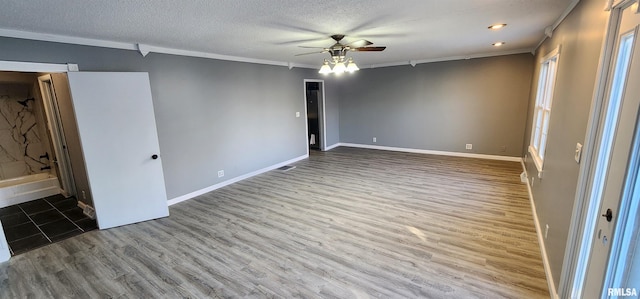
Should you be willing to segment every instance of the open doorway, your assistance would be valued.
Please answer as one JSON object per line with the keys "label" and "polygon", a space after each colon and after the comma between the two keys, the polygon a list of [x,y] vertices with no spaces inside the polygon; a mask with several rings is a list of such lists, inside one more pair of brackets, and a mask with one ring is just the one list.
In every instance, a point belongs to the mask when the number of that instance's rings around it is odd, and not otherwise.
{"label": "open doorway", "polygon": [[319,150],[323,151],[326,149],[325,120],[325,116],[324,109],[325,105],[324,86],[324,81],[320,80],[304,79],[305,93],[305,101],[307,124],[307,132],[308,150]]}
{"label": "open doorway", "polygon": [[22,72],[0,71],[0,219],[10,254],[15,255],[77,235],[97,228],[96,221],[87,216],[78,205],[75,186],[60,112],[61,109],[72,110],[68,105],[59,105],[52,77],[66,80],[66,74],[46,74],[34,72]]}
{"label": "open doorway", "polygon": [[[78,65],[0,61],[0,71],[33,73],[41,77],[50,73],[55,95],[57,99],[64,137],[69,155],[77,198],[66,198],[61,195],[34,200],[0,212],[4,216],[0,220],[4,227],[0,236],[0,261],[5,261],[8,252],[6,239],[12,245],[12,230],[6,228],[7,218],[26,219],[33,220],[31,206],[48,208],[46,212],[60,210],[58,199],[72,206],[83,206],[78,216],[91,215],[92,227],[96,227],[95,217],[100,230],[169,216],[166,192],[149,78],[149,74],[145,72],[78,72]],[[50,243],[71,236],[53,224],[53,238],[44,236]],[[36,233],[43,233],[45,227],[32,221],[27,230]],[[71,216],[64,213],[59,221],[70,220]],[[71,223],[74,227],[83,230],[80,225]],[[42,221],[48,221],[47,216],[43,214]],[[31,240],[21,240],[32,245]]]}

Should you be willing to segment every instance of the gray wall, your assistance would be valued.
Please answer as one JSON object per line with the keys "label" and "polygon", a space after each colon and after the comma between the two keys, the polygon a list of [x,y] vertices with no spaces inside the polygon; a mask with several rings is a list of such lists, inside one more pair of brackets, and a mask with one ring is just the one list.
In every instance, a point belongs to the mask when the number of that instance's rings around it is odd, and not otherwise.
{"label": "gray wall", "polygon": [[[530,53],[487,58],[420,64],[415,67],[403,66],[363,70],[350,76],[343,76],[339,114],[340,140],[344,143],[373,144],[372,137],[378,138],[375,145],[419,149],[511,156],[521,157],[523,139],[533,64],[533,57]],[[473,150],[465,150],[466,143],[473,143]],[[505,145],[506,151],[500,150]]]}
{"label": "gray wall", "polygon": [[[554,33],[552,38],[544,42],[537,52],[536,59],[537,61],[561,44],[561,51],[551,113],[548,141],[542,179],[538,180],[536,167],[527,154],[526,165],[529,178],[536,177],[532,189],[540,224],[543,228],[548,224],[550,228],[545,244],[555,284],[559,284],[567,239],[575,197],[579,166],[574,160],[574,152],[577,141],[584,145],[585,135],[594,88],[599,58],[605,30],[607,13],[603,9],[604,2],[599,0],[583,0],[561,24]],[[531,90],[523,155],[527,153],[527,148],[530,142],[533,108],[535,104],[537,81],[540,65],[536,62],[534,80]]]}
{"label": "gray wall", "polygon": [[340,142],[340,129],[339,125],[340,123],[339,119],[340,111],[339,113],[340,86],[340,82],[339,78],[323,77],[325,84],[325,111],[324,111],[326,119],[326,145],[331,146]]}
{"label": "gray wall", "polygon": [[[58,63],[77,63],[82,71],[149,71],[168,198],[174,198],[271,165],[304,155],[306,151],[305,117],[295,118],[295,112],[300,111],[304,116],[303,78],[317,78],[317,70],[301,69],[214,60],[151,53],[145,58],[135,51],[131,51],[5,38],[0,38],[0,60]],[[217,179],[217,170],[225,169],[225,178]]]}

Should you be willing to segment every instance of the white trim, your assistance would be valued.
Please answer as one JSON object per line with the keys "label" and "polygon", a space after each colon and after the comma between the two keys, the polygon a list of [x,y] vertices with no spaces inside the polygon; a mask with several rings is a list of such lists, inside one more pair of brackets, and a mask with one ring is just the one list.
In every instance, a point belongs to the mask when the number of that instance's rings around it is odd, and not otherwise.
{"label": "white trim", "polygon": [[0,70],[4,71],[27,72],[47,72],[54,73],[69,72],[69,64],[61,64],[39,63],[28,62],[8,61],[0,61]]}
{"label": "white trim", "polygon": [[309,145],[310,142],[308,138],[309,134],[307,110],[306,88],[306,80],[308,79],[304,79],[303,82],[303,95],[302,100],[303,98],[304,108],[303,113],[300,114],[304,116],[303,118],[305,127],[305,144],[306,154],[308,157],[310,152]]}
{"label": "white trim", "polygon": [[553,33],[557,28],[564,20],[570,14],[580,1],[581,0],[573,0],[559,17],[553,24],[545,29],[545,34],[538,44],[534,47],[533,53],[535,53],[544,42],[546,39],[551,37]]}
{"label": "white trim", "polygon": [[546,62],[553,58],[554,56],[558,56],[558,59],[561,52],[562,45],[558,45],[557,47],[552,50],[539,60],[539,64],[545,63]]}
{"label": "white trim", "polygon": [[[298,64],[287,62],[283,62],[270,60],[258,59],[235,56],[204,52],[170,48],[138,44],[143,47],[145,52],[149,52],[184,56],[205,58],[228,61],[251,63],[258,64],[280,66],[286,67],[290,69],[295,66],[301,68],[317,68],[317,66]],[[138,47],[134,50],[138,51]]]}
{"label": "white trim", "polygon": [[[527,176],[526,182],[528,193],[529,198],[537,236],[541,254],[546,277],[549,292],[552,299],[559,299],[559,298],[551,270],[550,265],[549,259],[547,253],[543,235],[534,201],[531,186]],[[521,162],[525,175],[527,171],[524,161]]]}
{"label": "white trim", "polygon": [[49,131],[50,144],[53,146],[53,153],[57,162],[49,163],[52,169],[57,168],[60,181],[60,192],[67,197],[73,195],[77,195],[76,187],[68,151],[65,145],[67,141],[63,128],[59,108],[58,102],[50,73],[38,77],[38,84],[45,113],[46,125]]}
{"label": "white trim", "polygon": [[361,69],[372,68],[390,67],[395,66],[410,65],[414,67],[417,64],[450,61],[461,60],[465,60],[479,58],[484,58],[501,56],[528,53],[532,54],[533,50],[531,47],[526,49],[519,49],[507,51],[496,52],[482,53],[469,55],[459,56],[453,56],[438,58],[418,60],[413,60],[400,62],[396,62],[380,64],[366,65],[361,67]]}
{"label": "white trim", "polygon": [[338,147],[342,145],[341,143],[336,143],[332,145],[325,148],[325,151],[328,151]]}
{"label": "white trim", "polygon": [[136,44],[88,38],[84,38],[62,35],[41,33],[8,29],[0,29],[0,36],[23,39],[43,41],[71,44],[91,46],[107,48],[131,50],[137,50]]}
{"label": "white trim", "polygon": [[[203,58],[268,65],[283,66],[290,69],[294,67],[302,68],[317,69],[316,65],[299,64],[290,62],[286,62],[251,58],[196,51],[155,46],[142,43],[129,43],[87,38],[83,38],[63,35],[40,33],[7,29],[0,29],[0,36],[23,39],[89,46],[136,51],[145,57],[151,52],[156,53]],[[369,65],[361,68],[374,68],[407,65],[415,66],[417,64],[447,61],[471,59],[527,53],[534,53],[536,48],[519,49],[507,51],[482,53],[460,56],[455,56],[420,60],[416,60]]]}
{"label": "white trim", "polygon": [[325,98],[326,100],[325,91],[325,84],[324,80],[319,80],[322,84],[322,130],[323,128],[322,135],[322,140],[321,149],[322,151],[326,151],[327,130],[326,129],[326,109]]}
{"label": "white trim", "polygon": [[296,158],[273,165],[239,176],[205,188],[168,200],[168,205],[170,206],[190,199],[198,196],[215,190],[226,186],[249,178],[272,170],[295,162],[308,158],[308,154]]}
{"label": "white trim", "polygon": [[137,51],[144,56],[151,52],[176,55],[214,59],[250,63],[289,67],[312,68],[318,68],[315,66],[268,60],[250,58],[226,55],[204,52],[155,46],[136,43],[130,43],[96,39],[75,37],[71,36],[40,33],[7,29],[0,29],[0,36],[23,39],[52,42],[70,44],[90,46],[106,48],[119,49]]}
{"label": "white trim", "polygon": [[543,161],[541,161],[537,152],[534,147],[530,145],[528,148],[528,152],[529,152],[534,163],[538,172],[539,178],[541,173],[543,172]]}
{"label": "white trim", "polygon": [[442,151],[431,150],[417,149],[407,148],[393,147],[372,145],[349,143],[339,143],[337,146],[372,149],[392,151],[414,153],[437,155],[450,156],[482,159],[495,160],[518,162],[522,161],[521,157],[504,156],[494,155],[467,153],[454,152]]}

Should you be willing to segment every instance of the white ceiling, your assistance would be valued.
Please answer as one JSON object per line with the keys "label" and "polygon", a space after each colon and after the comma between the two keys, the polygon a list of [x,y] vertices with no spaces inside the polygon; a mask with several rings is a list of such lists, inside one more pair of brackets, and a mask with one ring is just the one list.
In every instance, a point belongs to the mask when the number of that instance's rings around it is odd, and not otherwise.
{"label": "white ceiling", "polygon": [[[0,13],[0,35],[42,37],[46,40],[58,40],[65,37],[75,37],[153,46],[312,66],[319,65],[328,54],[293,56],[310,51],[297,46],[329,47],[333,41],[328,37],[333,34],[346,34],[345,42],[366,39],[372,41],[375,46],[388,46],[384,52],[351,53],[359,66],[388,65],[419,61],[438,60],[454,57],[490,56],[499,53],[525,52],[533,50],[544,37],[544,29],[554,23],[570,5],[572,0],[360,0],[337,1],[331,0],[236,0],[232,1],[190,0],[181,1],[169,0],[1,0]],[[507,27],[498,31],[488,30],[487,26],[496,23],[508,23]],[[497,48],[490,44],[504,40],[507,45]],[[49,35],[34,35],[30,33],[40,33]]]}

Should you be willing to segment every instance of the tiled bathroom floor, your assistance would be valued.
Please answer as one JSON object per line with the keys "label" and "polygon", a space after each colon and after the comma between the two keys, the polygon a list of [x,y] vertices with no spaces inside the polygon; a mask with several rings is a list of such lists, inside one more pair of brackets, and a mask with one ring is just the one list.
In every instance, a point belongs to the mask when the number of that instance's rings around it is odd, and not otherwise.
{"label": "tiled bathroom floor", "polygon": [[0,209],[0,217],[12,256],[80,234],[97,228],[96,221],[89,218],[83,214],[82,210],[77,205],[77,199],[73,197],[67,198],[61,195],[52,196]]}

